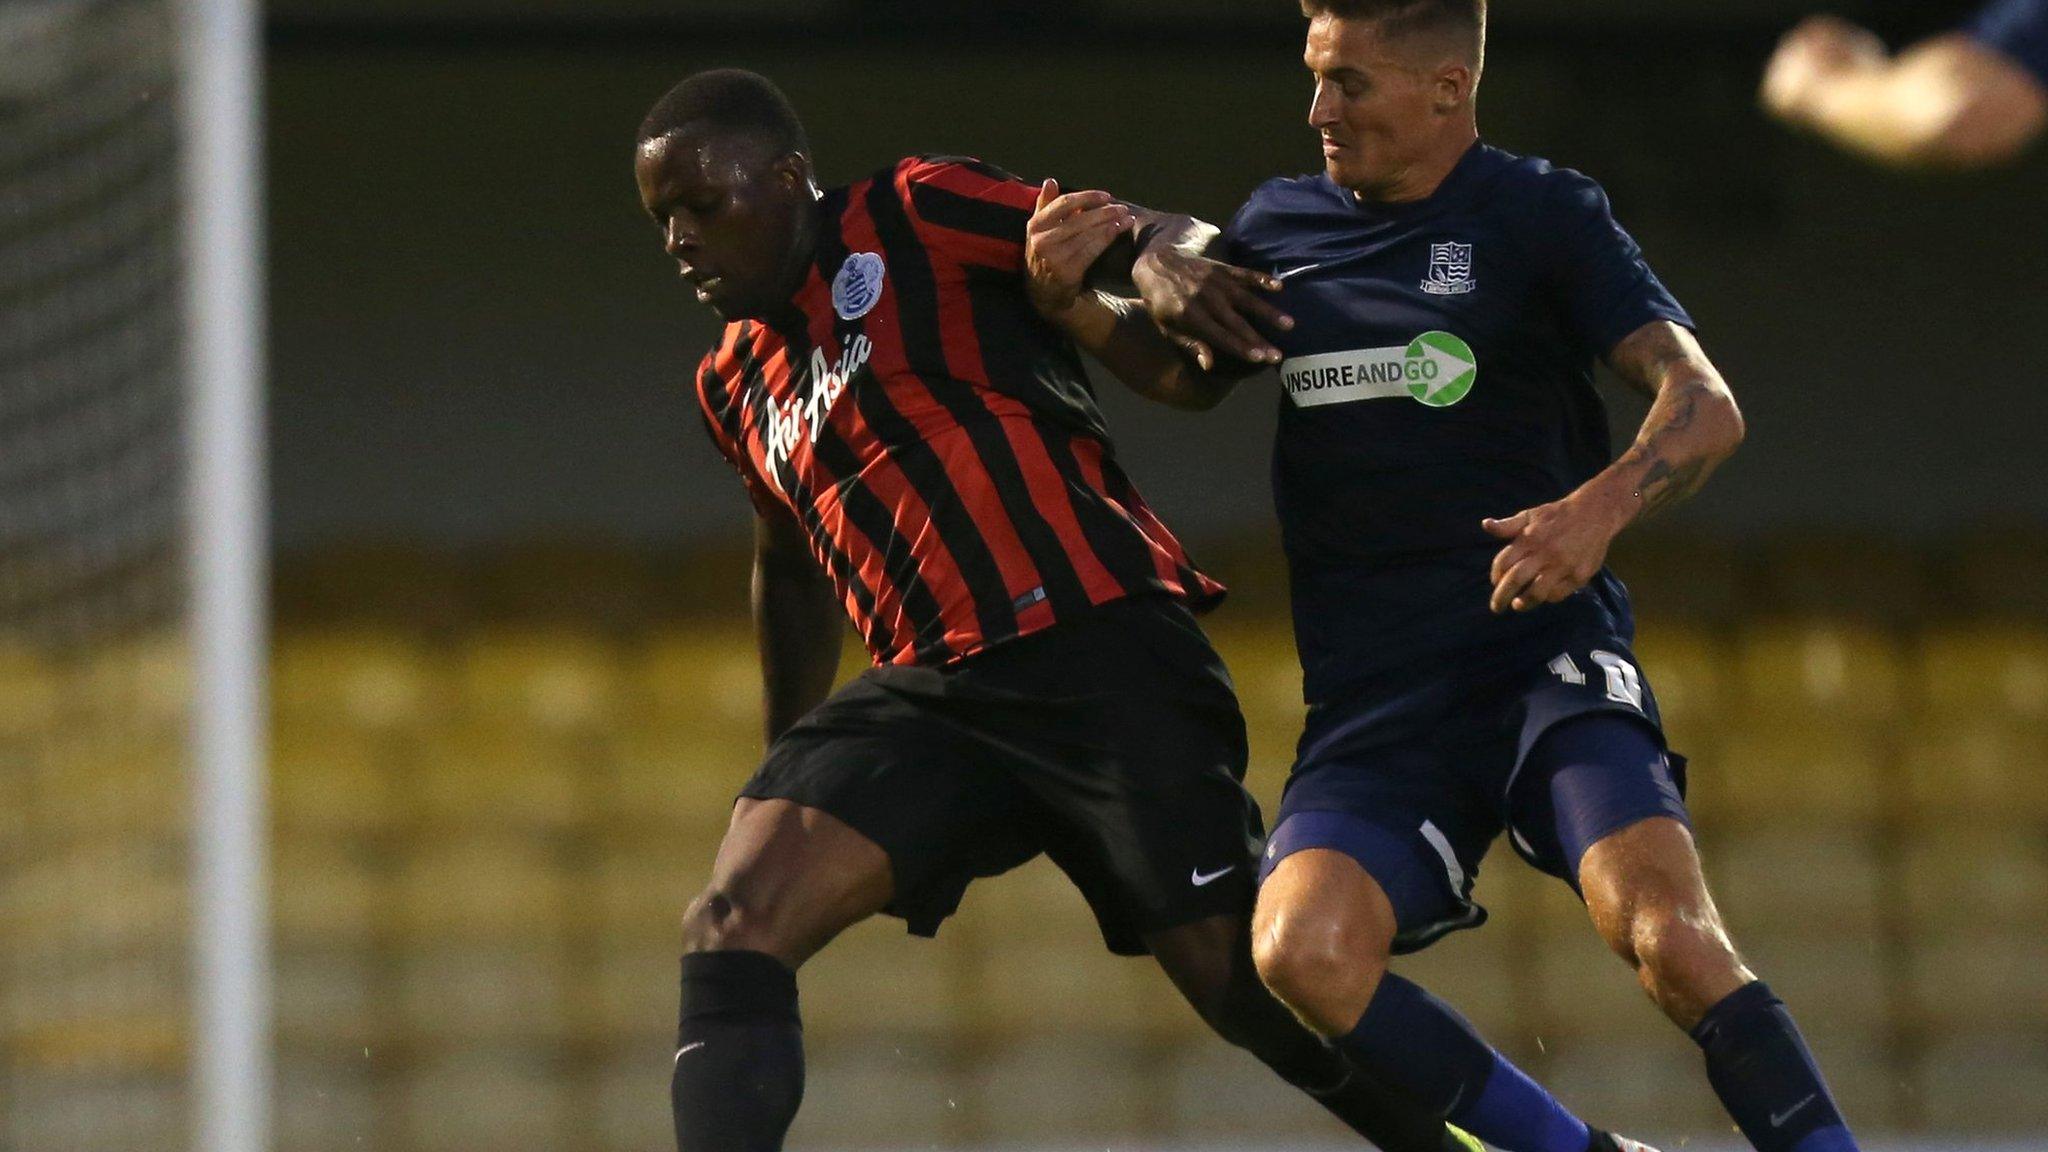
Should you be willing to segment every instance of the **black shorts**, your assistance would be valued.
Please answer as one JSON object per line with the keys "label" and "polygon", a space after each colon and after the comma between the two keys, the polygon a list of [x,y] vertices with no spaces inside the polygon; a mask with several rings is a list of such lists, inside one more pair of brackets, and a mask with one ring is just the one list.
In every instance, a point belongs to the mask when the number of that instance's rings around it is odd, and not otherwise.
{"label": "black shorts", "polygon": [[1189,612],[1172,598],[1149,596],[1114,603],[942,668],[884,666],[862,673],[775,741],[742,797],[786,799],[827,812],[878,844],[891,860],[895,892],[887,911],[906,920],[912,934],[933,936],[975,878],[1001,874],[1045,852],[1087,898],[1110,950],[1125,955],[1144,954],[1143,934],[1250,907],[1262,826],[1257,804],[1241,786],[1248,753],[1244,725],[1226,668]]}

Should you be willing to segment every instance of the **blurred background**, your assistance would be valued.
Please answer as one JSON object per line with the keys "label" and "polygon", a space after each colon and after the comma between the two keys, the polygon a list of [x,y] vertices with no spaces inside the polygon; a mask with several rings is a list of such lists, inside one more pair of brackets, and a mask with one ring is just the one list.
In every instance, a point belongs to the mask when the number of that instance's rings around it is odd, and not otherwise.
{"label": "blurred background", "polygon": [[[1296,9],[1285,0],[278,0],[265,11],[272,600],[270,762],[278,1149],[651,1151],[666,1148],[679,912],[704,879],[732,794],[759,756],[758,688],[745,606],[748,505],[691,411],[689,372],[712,336],[638,208],[628,165],[637,119],[669,83],[702,66],[745,65],[776,78],[805,115],[823,177],[842,183],[914,151],[956,152],[1220,221],[1263,179],[1317,166]],[[1749,415],[1749,442],[1696,501],[1626,538],[1614,564],[1638,597],[1643,662],[1685,752],[1707,863],[1738,941],[1796,1011],[1859,1131],[1898,1147],[2041,1147],[2048,1139],[2048,398],[2048,152],[1990,174],[1916,178],[1880,173],[1767,122],[1754,95],[1772,41],[1808,9],[1800,0],[1500,0],[1479,109],[1488,139],[1593,174],[1686,306]],[[179,736],[191,709],[176,310],[174,63],[162,4],[6,0],[0,16],[0,762],[0,1151],[177,1147],[190,1115],[190,836]],[[1104,956],[1080,898],[1043,862],[976,888],[936,942],[909,941],[894,920],[858,927],[804,972],[810,1087],[792,1149],[1341,1146],[1340,1131],[1198,1026],[1150,964]],[[1660,1019],[1594,937],[1569,891],[1497,852],[1477,889],[1496,919],[1405,964],[1592,1120],[1681,1148],[1734,1146],[1688,1041]],[[1102,395],[1128,471],[1235,596],[1211,621],[1252,725],[1252,786],[1271,810],[1290,759],[1301,707],[1265,474],[1275,394],[1267,377],[1204,417]],[[1898,42],[1954,25],[1965,4],[1855,0],[1835,6]],[[1632,434],[1642,405],[1610,390],[1617,435]]]}

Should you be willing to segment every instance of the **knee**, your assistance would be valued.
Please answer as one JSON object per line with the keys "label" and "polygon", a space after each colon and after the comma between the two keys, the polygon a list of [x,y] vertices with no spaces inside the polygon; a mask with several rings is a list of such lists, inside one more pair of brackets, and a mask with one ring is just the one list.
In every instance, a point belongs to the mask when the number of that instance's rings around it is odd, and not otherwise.
{"label": "knee", "polygon": [[1717,999],[1743,982],[1742,967],[1731,941],[1713,911],[1658,906],[1641,908],[1629,921],[1624,935],[1608,940],[1616,952],[1633,964],[1645,993],[1670,1017],[1685,1026],[1697,1020]]}
{"label": "knee", "polygon": [[683,950],[685,954],[711,951],[746,950],[781,955],[786,943],[776,929],[771,909],[748,897],[742,887],[714,884],[703,891],[686,907],[682,924]]}
{"label": "knee", "polygon": [[1271,992],[1309,1026],[1324,1036],[1339,1036],[1352,1028],[1363,1013],[1384,972],[1388,955],[1387,945],[1361,938],[1362,934],[1343,924],[1312,925],[1282,917],[1260,925],[1253,942],[1253,959],[1260,978]]}

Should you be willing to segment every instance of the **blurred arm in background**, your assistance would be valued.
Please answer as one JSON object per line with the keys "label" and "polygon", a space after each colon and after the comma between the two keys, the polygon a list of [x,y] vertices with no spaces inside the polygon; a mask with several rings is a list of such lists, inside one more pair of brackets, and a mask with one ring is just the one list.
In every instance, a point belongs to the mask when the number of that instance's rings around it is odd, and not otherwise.
{"label": "blurred arm in background", "polygon": [[[1204,411],[1222,402],[1237,381],[1281,359],[1252,322],[1286,330],[1293,322],[1258,295],[1279,288],[1276,278],[1208,258],[1219,230],[1191,217],[1162,213],[1116,201],[1099,190],[1061,194],[1055,181],[1047,180],[1027,229],[1025,263],[1028,289],[1035,308],[1141,396],[1179,408]],[[1144,302],[1089,287],[1090,279],[1126,279],[1145,285]],[[1111,251],[1126,233],[1137,240],[1120,251]]]}
{"label": "blurred arm in background", "polygon": [[846,616],[831,581],[812,556],[804,529],[789,510],[778,507],[757,512],[752,587],[752,604],[764,685],[766,736],[770,743],[830,694],[836,675]]}
{"label": "blurred arm in background", "polygon": [[1785,35],[1767,67],[1760,96],[1767,109],[1785,122],[1814,131],[1841,146],[1898,167],[1978,168],[2015,158],[2048,125],[2048,0],[1996,0],[1963,29],[1909,46],[1894,57],[1873,33],[1835,17],[1815,16]]}

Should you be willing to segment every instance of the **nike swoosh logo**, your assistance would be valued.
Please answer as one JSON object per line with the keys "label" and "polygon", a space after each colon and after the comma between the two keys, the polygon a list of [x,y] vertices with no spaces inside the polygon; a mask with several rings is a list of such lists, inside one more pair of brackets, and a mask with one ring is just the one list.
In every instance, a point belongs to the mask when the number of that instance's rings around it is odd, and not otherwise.
{"label": "nike swoosh logo", "polygon": [[698,1041],[684,1046],[678,1049],[675,1055],[673,1063],[679,1063],[681,1056],[696,1049],[704,1047],[708,1042],[704,1041]]}
{"label": "nike swoosh logo", "polygon": [[1194,870],[1191,875],[1191,881],[1194,886],[1199,887],[1205,886],[1210,883],[1235,870],[1237,866],[1231,865],[1211,873],[1205,874],[1198,869]]}
{"label": "nike swoosh logo", "polygon": [[1818,1093],[1811,1093],[1787,1109],[1782,1113],[1774,1114],[1769,1117],[1769,1124],[1774,1129],[1779,1127],[1816,1098]]}
{"label": "nike swoosh logo", "polygon": [[1297,275],[1323,267],[1325,262],[1317,262],[1282,271],[1276,271],[1273,275],[1276,280],[1284,281]]}

